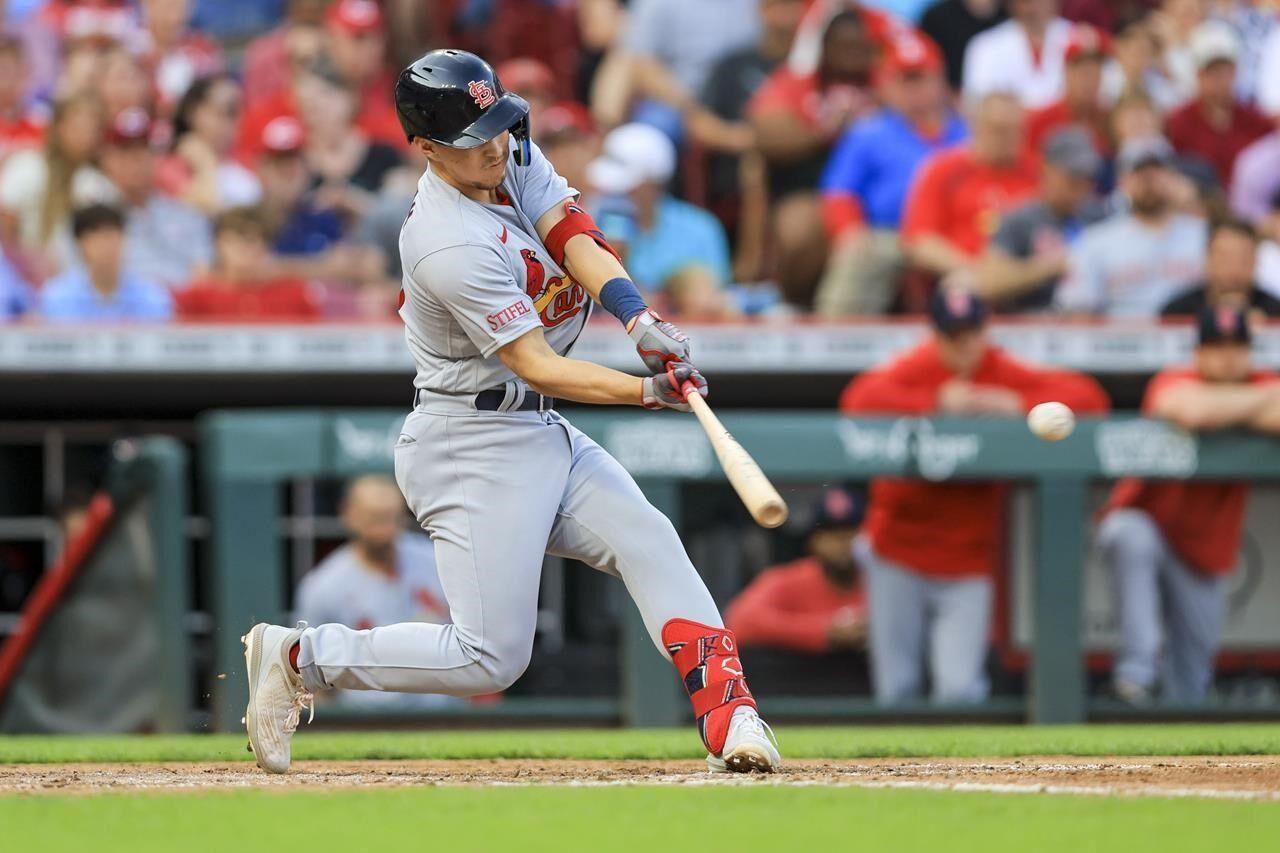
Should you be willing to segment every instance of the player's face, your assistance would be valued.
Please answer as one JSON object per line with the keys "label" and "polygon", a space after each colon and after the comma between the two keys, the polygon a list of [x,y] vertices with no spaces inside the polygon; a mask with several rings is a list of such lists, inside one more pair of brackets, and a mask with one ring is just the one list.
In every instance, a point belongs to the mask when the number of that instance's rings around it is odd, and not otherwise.
{"label": "player's face", "polygon": [[814,531],[809,537],[808,546],[810,551],[822,564],[828,576],[840,582],[852,582],[856,573],[856,565],[853,558],[853,541],[859,529],[851,527],[841,527]]}
{"label": "player's face", "polygon": [[1248,295],[1252,289],[1256,266],[1257,252],[1256,244],[1250,235],[1224,228],[1217,231],[1209,243],[1206,264],[1206,277],[1217,295],[1220,302],[1225,299],[1237,308],[1248,308]]}
{"label": "player's face", "polygon": [[1201,344],[1196,350],[1196,366],[1203,379],[1209,382],[1224,383],[1244,382],[1251,372],[1251,349],[1248,344],[1234,343]]}
{"label": "player's face", "polygon": [[402,528],[404,505],[403,499],[395,485],[369,481],[353,492],[344,508],[343,520],[355,540],[369,553],[381,555],[393,546],[395,538]]}
{"label": "player's face", "polygon": [[505,131],[482,145],[471,149],[454,148],[419,139],[419,145],[439,176],[466,195],[471,195],[475,192],[487,193],[499,187],[505,178],[509,148],[509,132]]}
{"label": "player's face", "polygon": [[987,349],[987,339],[985,329],[980,327],[973,329],[967,329],[949,334],[937,334],[939,355],[944,363],[959,376],[966,377],[971,375],[981,361]]}

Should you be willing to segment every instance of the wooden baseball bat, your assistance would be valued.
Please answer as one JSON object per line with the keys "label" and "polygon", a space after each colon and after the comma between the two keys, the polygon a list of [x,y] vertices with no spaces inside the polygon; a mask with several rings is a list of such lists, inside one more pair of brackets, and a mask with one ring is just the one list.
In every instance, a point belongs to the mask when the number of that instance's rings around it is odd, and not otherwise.
{"label": "wooden baseball bat", "polygon": [[765,528],[775,528],[786,522],[789,508],[756,462],[734,437],[729,433],[691,382],[683,387],[687,400],[709,440],[729,481],[756,522]]}

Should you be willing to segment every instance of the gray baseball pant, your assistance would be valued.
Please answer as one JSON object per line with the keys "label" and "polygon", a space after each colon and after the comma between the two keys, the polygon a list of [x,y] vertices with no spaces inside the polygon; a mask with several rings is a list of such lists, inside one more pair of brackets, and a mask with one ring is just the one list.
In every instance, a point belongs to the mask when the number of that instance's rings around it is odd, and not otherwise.
{"label": "gray baseball pant", "polygon": [[931,697],[935,702],[960,703],[983,701],[990,691],[985,669],[992,605],[992,585],[989,578],[936,579],[892,562],[876,554],[867,536],[860,536],[854,549],[867,581],[870,649],[873,687],[877,702],[890,703],[914,700],[923,697],[926,657],[932,685]]}
{"label": "gray baseball pant", "polygon": [[665,656],[659,634],[666,621],[679,617],[718,627],[723,626],[719,612],[669,520],[649,504],[629,474],[602,448],[554,412],[459,412],[457,406],[427,403],[407,416],[394,452],[397,481],[413,513],[434,541],[440,579],[451,609],[452,624],[405,623],[359,631],[335,624],[306,628],[300,641],[299,664],[305,685],[312,691],[329,687],[467,696],[505,690],[523,673],[530,660],[535,635],[539,581],[544,552],[576,559],[623,580],[655,644]]}
{"label": "gray baseball pant", "polygon": [[1196,702],[1206,698],[1213,680],[1213,662],[1225,615],[1225,577],[1197,573],[1175,554],[1152,518],[1143,510],[1129,508],[1111,511],[1100,524],[1097,537],[1099,547],[1114,579],[1122,641],[1114,672],[1113,679],[1151,690],[1160,681],[1164,700],[1174,702]]}

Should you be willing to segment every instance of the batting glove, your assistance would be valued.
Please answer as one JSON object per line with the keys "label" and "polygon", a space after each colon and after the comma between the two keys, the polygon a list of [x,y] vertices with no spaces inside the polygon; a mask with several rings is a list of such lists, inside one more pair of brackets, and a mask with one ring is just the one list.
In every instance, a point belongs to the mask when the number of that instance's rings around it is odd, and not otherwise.
{"label": "batting glove", "polygon": [[642,403],[645,408],[654,410],[668,408],[686,412],[691,411],[683,389],[686,383],[692,382],[703,397],[707,397],[708,389],[707,382],[700,372],[691,364],[680,362],[671,362],[663,372],[644,379],[642,389]]}
{"label": "batting glove", "polygon": [[647,309],[631,319],[627,325],[627,333],[636,344],[636,348],[647,369],[656,374],[663,372],[670,362],[690,362],[690,349],[688,337],[683,331],[673,324],[664,320],[651,309]]}

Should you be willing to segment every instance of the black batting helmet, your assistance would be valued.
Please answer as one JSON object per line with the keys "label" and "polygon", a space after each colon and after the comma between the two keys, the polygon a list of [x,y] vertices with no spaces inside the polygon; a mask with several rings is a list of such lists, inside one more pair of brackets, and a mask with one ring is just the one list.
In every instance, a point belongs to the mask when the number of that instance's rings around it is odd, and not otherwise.
{"label": "black batting helmet", "polygon": [[522,165],[529,163],[529,105],[523,98],[505,90],[492,67],[480,57],[466,51],[442,49],[428,52],[405,68],[398,77],[395,89],[395,100],[398,117],[409,141],[420,137],[455,148],[475,148],[508,129],[517,142],[516,161]]}

